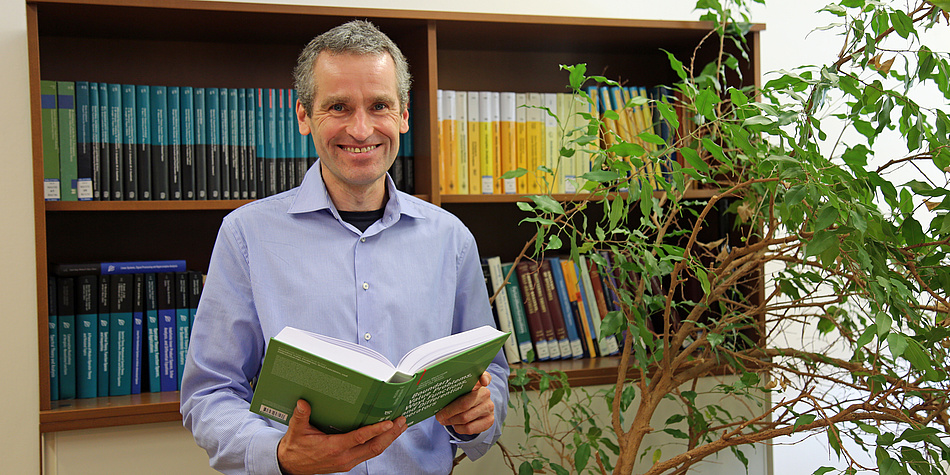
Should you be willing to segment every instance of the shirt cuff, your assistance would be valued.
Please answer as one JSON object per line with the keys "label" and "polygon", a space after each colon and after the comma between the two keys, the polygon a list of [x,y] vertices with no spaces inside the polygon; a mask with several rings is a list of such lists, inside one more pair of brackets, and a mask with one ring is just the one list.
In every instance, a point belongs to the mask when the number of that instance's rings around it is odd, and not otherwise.
{"label": "shirt cuff", "polygon": [[271,428],[260,431],[251,438],[245,457],[245,464],[248,474],[261,475],[270,475],[281,474],[278,462],[277,453],[277,448],[284,432]]}

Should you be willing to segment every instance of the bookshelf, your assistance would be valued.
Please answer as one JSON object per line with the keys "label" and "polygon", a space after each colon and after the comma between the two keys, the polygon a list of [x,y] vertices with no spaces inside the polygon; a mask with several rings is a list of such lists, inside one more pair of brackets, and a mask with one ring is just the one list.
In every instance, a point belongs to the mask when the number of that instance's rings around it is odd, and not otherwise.
{"label": "bookshelf", "polygon": [[[695,44],[709,31],[710,25],[698,22],[629,20],[391,10],[177,0],[30,0],[26,2],[32,120],[40,378],[40,431],[45,432],[179,420],[177,392],[51,402],[48,375],[47,270],[49,262],[185,258],[191,269],[206,270],[219,224],[225,213],[247,202],[242,200],[198,201],[44,202],[39,79],[84,80],[115,83],[205,87],[292,87],[291,72],[300,48],[316,34],[352,18],[369,18],[394,39],[408,57],[414,80],[412,111],[415,122],[415,188],[417,195],[458,215],[473,230],[483,256],[498,255],[510,261],[521,249],[533,230],[516,226],[523,216],[514,204],[524,196],[440,195],[438,182],[436,89],[564,92],[567,78],[557,65],[586,62],[590,72],[643,84],[670,83],[674,78],[661,47],[682,57],[691,57]],[[607,359],[551,363],[551,369],[565,370],[574,384],[610,384],[616,360]],[[757,24],[748,35],[753,52],[743,77],[746,84],[758,81],[758,33],[763,27]],[[710,56],[714,51],[698,51],[698,57]],[[709,197],[701,189],[694,198]]]}

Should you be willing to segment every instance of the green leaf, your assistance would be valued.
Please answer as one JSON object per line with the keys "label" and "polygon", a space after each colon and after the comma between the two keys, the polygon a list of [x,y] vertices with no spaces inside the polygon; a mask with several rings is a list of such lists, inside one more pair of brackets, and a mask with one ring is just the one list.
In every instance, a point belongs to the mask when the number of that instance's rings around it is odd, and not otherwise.
{"label": "green leaf", "polygon": [[569,80],[572,90],[579,90],[585,81],[586,77],[587,66],[586,63],[580,63],[572,66],[561,66],[562,69],[566,69],[570,72],[569,76]]}
{"label": "green leaf", "polygon": [[925,371],[932,368],[930,359],[919,342],[912,339],[907,339],[908,344],[903,354],[904,358],[908,360],[914,368],[920,371]]}
{"label": "green leaf", "polygon": [[549,238],[547,246],[545,247],[545,251],[552,250],[556,250],[561,249],[562,245],[561,239],[557,235],[551,234]]}
{"label": "green leaf", "polygon": [[583,472],[584,468],[586,467],[590,457],[591,451],[590,444],[584,443],[578,446],[574,455],[574,460],[575,468],[578,473]]}
{"label": "green leaf", "polygon": [[551,467],[557,475],[569,475],[569,471],[558,464],[552,462],[550,465]]}
{"label": "green leaf", "polygon": [[671,105],[664,102],[656,102],[655,105],[656,109],[660,112],[661,116],[668,122],[672,130],[677,130],[679,127],[679,120],[678,116],[676,112]]}
{"label": "green leaf", "polygon": [[615,181],[623,177],[621,174],[617,172],[609,170],[597,170],[595,171],[591,171],[583,174],[581,178],[591,181],[602,183]]}
{"label": "green leaf", "polygon": [[797,430],[801,426],[813,423],[816,419],[816,415],[812,414],[803,414],[797,418],[793,426],[793,431]]}
{"label": "green leaf", "polygon": [[716,347],[722,344],[725,338],[724,335],[717,333],[711,333],[707,335],[707,339],[712,347]]}
{"label": "green leaf", "polygon": [[699,157],[698,153],[693,149],[684,147],[680,149],[680,152],[683,156],[686,161],[688,165],[703,173],[707,173],[709,171],[709,167],[707,163]]}
{"label": "green leaf", "polygon": [[687,79],[687,75],[683,66],[683,63],[677,59],[670,51],[663,50],[667,55],[671,66],[674,71],[678,75],[681,80],[686,81]]}
{"label": "green leaf", "polygon": [[646,154],[646,150],[641,146],[637,144],[626,142],[621,142],[610,147],[607,151],[621,157],[640,157]]}
{"label": "green leaf", "polygon": [[543,212],[560,215],[563,215],[565,212],[561,204],[548,195],[533,195],[529,197],[535,202],[538,209],[542,210]]}
{"label": "green leaf", "polygon": [[893,332],[888,335],[886,340],[890,351],[894,358],[902,356],[908,345],[907,337],[899,333]]}
{"label": "green leaf", "polygon": [[821,467],[815,471],[812,475],[823,475],[830,472],[836,470],[834,469],[836,468],[824,466],[826,467]]}
{"label": "green leaf", "polygon": [[815,231],[824,230],[833,224],[834,224],[838,217],[838,210],[831,203],[827,203],[819,210],[817,219],[815,223]]}
{"label": "green leaf", "polygon": [[528,171],[524,168],[520,168],[505,172],[500,178],[505,179],[517,178],[525,175]]}
{"label": "green leaf", "polygon": [[703,145],[704,149],[708,151],[718,160],[722,163],[728,163],[730,162],[726,157],[721,146],[720,146],[707,137],[703,137],[701,141]]}
{"label": "green leaf", "polygon": [[876,316],[877,335],[879,340],[883,338],[884,336],[890,332],[892,324],[893,323],[891,317],[884,312],[878,312]]}
{"label": "green leaf", "polygon": [[837,236],[833,233],[823,230],[815,233],[811,241],[806,244],[806,257],[816,256],[819,255],[832,246],[838,244]]}
{"label": "green leaf", "polygon": [[520,464],[518,471],[518,475],[534,475],[534,469],[529,461],[525,461]]}
{"label": "green leaf", "polygon": [[655,464],[660,461],[660,460],[662,456],[662,450],[658,448],[653,452],[652,456],[652,460],[653,464]]}

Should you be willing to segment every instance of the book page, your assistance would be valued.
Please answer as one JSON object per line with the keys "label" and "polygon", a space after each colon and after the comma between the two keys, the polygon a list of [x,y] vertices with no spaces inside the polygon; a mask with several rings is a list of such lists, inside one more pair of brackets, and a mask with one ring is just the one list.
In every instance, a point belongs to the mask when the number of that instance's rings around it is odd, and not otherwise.
{"label": "book page", "polygon": [[421,370],[457,354],[465,350],[479,345],[505,334],[490,326],[483,326],[474,329],[440,338],[421,345],[409,351],[400,361],[397,366],[399,371],[406,374],[414,374]]}
{"label": "book page", "polygon": [[386,357],[372,349],[347,341],[290,327],[286,327],[273,338],[325,359],[353,369],[353,370],[382,381],[388,381],[396,371],[393,365]]}

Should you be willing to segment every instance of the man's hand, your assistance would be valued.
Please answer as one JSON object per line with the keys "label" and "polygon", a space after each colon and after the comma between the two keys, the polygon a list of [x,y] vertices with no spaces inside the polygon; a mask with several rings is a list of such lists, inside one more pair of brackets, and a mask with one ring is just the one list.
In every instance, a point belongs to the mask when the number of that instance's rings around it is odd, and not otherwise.
{"label": "man's hand", "polygon": [[460,396],[436,414],[436,421],[445,426],[452,426],[457,434],[477,434],[491,428],[494,423],[494,406],[488,386],[492,378],[488,372],[484,372],[475,387],[470,393]]}
{"label": "man's hand", "polygon": [[311,408],[305,400],[299,400],[289,423],[287,432],[280,441],[277,450],[278,462],[283,473],[289,475],[343,472],[350,470],[360,463],[379,455],[406,429],[405,418],[401,417],[393,421],[384,421],[357,429],[348,433],[328,435],[313,427],[309,422]]}

